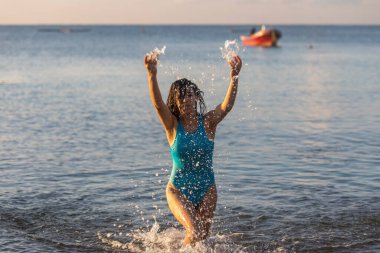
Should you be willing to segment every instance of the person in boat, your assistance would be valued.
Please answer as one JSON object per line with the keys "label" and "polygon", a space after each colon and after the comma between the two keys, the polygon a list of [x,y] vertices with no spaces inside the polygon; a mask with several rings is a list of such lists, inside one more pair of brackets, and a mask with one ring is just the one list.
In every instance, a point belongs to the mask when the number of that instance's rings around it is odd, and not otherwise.
{"label": "person in boat", "polygon": [[183,242],[186,245],[193,245],[197,242],[206,239],[209,233],[217,201],[217,191],[213,169],[213,161],[214,140],[217,126],[233,108],[238,88],[238,75],[241,69],[242,61],[239,56],[235,55],[228,61],[230,68],[230,83],[224,100],[214,109],[207,112],[203,97],[203,93],[196,84],[184,78],[177,80],[171,84],[166,104],[162,98],[157,79],[157,64],[158,56],[152,53],[144,56],[144,61],[147,72],[151,101],[165,130],[173,161],[173,166],[170,178],[166,190],[166,195],[169,207],[176,219],[183,225],[187,232]]}
{"label": "person in boat", "polygon": [[258,31],[257,32],[255,27],[253,27],[250,31],[249,37],[250,36],[252,36],[257,35],[255,36],[260,35],[262,35],[267,31],[265,26],[263,25],[262,25],[260,30]]}

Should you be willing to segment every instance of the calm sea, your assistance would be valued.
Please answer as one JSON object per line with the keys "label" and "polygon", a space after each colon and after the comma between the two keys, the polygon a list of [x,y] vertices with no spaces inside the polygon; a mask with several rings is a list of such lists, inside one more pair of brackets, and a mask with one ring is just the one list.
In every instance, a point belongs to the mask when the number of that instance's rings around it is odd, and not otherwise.
{"label": "calm sea", "polygon": [[[0,252],[380,252],[380,26],[276,26],[283,34],[277,49],[243,48],[238,38],[252,28],[246,26],[0,26]],[[210,110],[223,100],[228,84],[228,66],[222,58],[220,49],[226,40],[238,39],[243,62],[238,97],[233,110],[218,128],[215,144],[214,167],[218,189],[218,204],[210,238],[193,249],[181,247],[181,240],[185,233],[168,209],[165,196],[165,188],[171,169],[171,158],[166,138],[149,98],[143,55],[156,47],[167,46],[158,69],[158,80],[165,100],[171,83],[179,77],[192,78],[205,93],[206,104]]]}

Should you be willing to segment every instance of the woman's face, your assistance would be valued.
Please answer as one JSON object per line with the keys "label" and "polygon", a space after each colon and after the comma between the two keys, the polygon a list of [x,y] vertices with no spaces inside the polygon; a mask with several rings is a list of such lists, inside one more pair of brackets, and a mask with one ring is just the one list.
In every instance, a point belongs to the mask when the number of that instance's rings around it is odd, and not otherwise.
{"label": "woman's face", "polygon": [[197,98],[193,88],[187,88],[183,98],[180,97],[178,93],[176,102],[181,114],[188,114],[193,112],[196,111],[197,107]]}

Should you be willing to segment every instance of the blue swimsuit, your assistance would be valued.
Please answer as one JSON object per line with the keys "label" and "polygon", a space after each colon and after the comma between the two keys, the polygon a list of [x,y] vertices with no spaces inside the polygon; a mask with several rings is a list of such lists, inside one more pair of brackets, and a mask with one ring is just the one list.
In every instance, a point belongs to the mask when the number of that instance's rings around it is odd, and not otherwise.
{"label": "blue swimsuit", "polygon": [[186,132],[179,119],[176,136],[174,142],[170,147],[173,162],[173,166],[170,180],[175,187],[189,200],[196,206],[202,202],[204,196],[212,185],[216,184],[212,165],[214,142],[208,139],[203,123],[203,117],[200,115],[198,127],[195,132]]}

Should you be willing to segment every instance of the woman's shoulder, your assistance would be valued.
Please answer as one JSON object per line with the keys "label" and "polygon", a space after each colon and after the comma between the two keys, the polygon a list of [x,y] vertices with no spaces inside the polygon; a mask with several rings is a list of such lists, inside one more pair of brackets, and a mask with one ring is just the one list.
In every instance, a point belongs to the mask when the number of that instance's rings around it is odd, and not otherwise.
{"label": "woman's shoulder", "polygon": [[215,112],[212,110],[213,111],[209,111],[203,115],[202,116],[202,121],[203,121],[205,125],[210,126],[208,125],[212,125],[213,120]]}
{"label": "woman's shoulder", "polygon": [[204,120],[204,121],[208,121],[212,119],[213,118],[215,114],[215,110],[211,110],[207,112],[202,115],[202,116]]}
{"label": "woman's shoulder", "polygon": [[171,124],[167,127],[165,129],[167,133],[167,134],[171,134],[171,133],[175,132],[178,127],[179,123],[180,125],[180,120],[178,119],[177,118],[174,114],[171,114]]}

